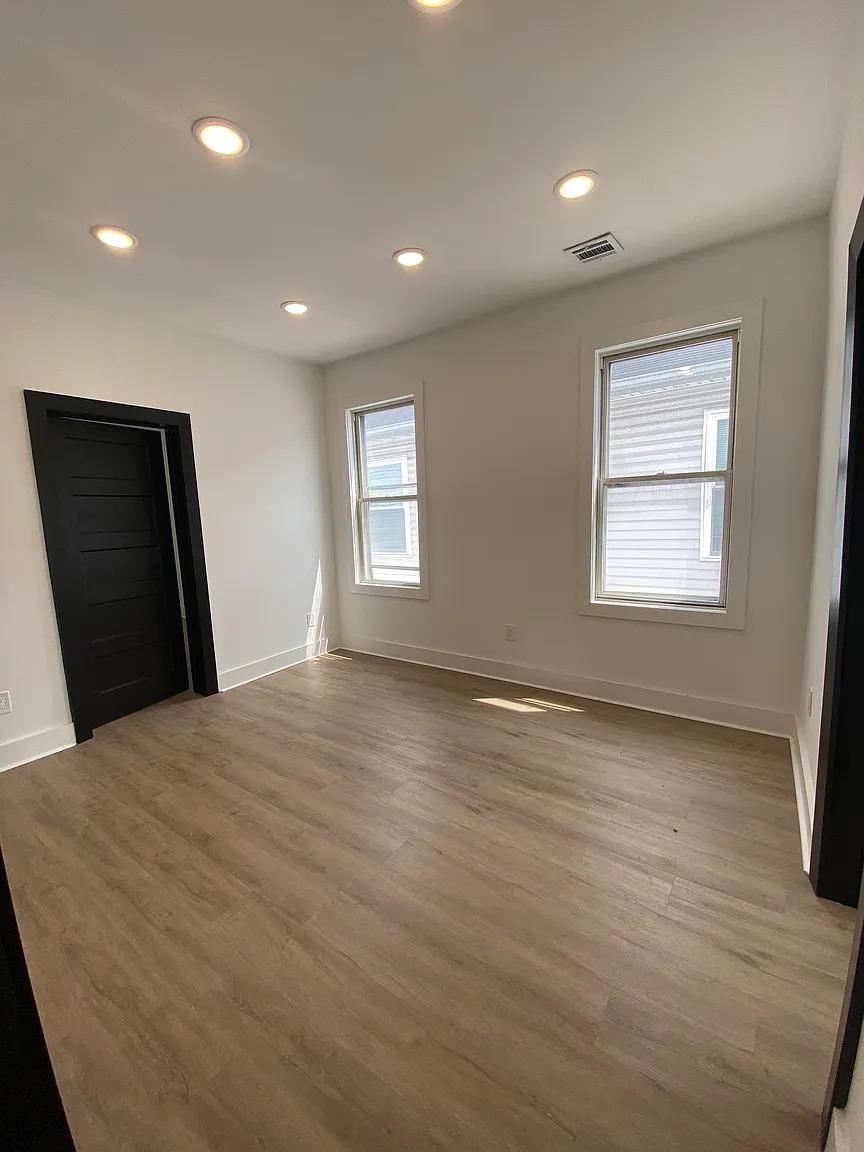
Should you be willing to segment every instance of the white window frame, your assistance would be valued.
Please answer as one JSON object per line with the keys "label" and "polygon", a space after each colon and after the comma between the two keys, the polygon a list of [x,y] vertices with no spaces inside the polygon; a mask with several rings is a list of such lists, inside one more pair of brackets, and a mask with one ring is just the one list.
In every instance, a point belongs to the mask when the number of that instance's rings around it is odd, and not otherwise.
{"label": "white window frame", "polygon": [[[583,385],[580,390],[580,452],[578,542],[579,566],[578,609],[581,614],[623,619],[736,629],[745,628],[755,454],[763,301],[757,299],[631,327],[630,331],[615,328],[599,330],[583,345],[581,363]],[[734,423],[730,424],[730,457],[726,463],[734,467],[734,484],[728,493],[724,530],[726,534],[725,603],[721,606],[695,603],[677,604],[661,600],[601,597],[596,594],[599,510],[597,494],[602,440],[602,364],[607,357],[625,352],[642,353],[687,341],[738,330],[737,376],[734,399]]]}
{"label": "white window frame", "polygon": [[[411,393],[355,405],[345,410],[347,445],[349,499],[353,563],[352,591],[360,594],[393,596],[411,599],[429,599],[426,529],[425,480],[425,429],[422,385],[418,385]],[[420,580],[420,584],[404,584],[396,582],[373,581],[365,579],[364,540],[362,513],[360,445],[357,431],[361,414],[373,411],[401,406],[410,403],[414,406],[417,480],[417,496],[384,498],[399,501],[414,502],[417,510]],[[406,508],[406,534],[410,540],[410,511]],[[407,471],[407,458],[402,473]]]}

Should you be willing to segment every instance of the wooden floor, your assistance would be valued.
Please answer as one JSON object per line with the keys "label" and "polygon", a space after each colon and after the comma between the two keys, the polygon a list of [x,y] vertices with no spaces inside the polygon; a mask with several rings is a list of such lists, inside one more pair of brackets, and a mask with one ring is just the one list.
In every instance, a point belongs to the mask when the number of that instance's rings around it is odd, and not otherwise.
{"label": "wooden floor", "polygon": [[710,1152],[813,1150],[852,931],[852,912],[815,900],[802,873],[788,745],[781,741],[474,678],[345,654],[272,676],[216,698],[181,698],[101,729],[94,741],[0,776],[0,833],[43,1023],[79,1152],[420,1152],[424,1150]]}

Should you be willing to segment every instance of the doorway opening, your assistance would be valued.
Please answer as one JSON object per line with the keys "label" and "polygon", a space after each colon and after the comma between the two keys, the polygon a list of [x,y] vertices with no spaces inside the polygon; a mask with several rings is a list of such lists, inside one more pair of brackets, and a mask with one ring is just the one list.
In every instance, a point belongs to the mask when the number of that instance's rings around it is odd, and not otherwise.
{"label": "doorway opening", "polygon": [[864,866],[864,773],[860,770],[864,742],[864,552],[864,207],[862,203],[850,243],[847,294],[845,366],[842,398],[833,577],[830,606],[819,758],[809,876],[816,895],[858,908],[858,916],[832,1064],[823,1109],[823,1146],[827,1142],[833,1110],[847,1105],[864,1019],[864,971],[862,873]]}
{"label": "doorway opening", "polygon": [[95,727],[191,688],[201,695],[218,692],[210,607],[189,414],[30,391],[24,391],[53,594],[72,718],[78,743],[91,738]]}

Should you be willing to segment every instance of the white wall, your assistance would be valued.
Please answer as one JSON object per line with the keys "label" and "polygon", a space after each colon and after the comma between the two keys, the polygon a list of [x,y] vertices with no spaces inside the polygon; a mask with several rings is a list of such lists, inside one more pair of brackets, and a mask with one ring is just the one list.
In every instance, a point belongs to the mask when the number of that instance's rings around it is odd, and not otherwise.
{"label": "white wall", "polygon": [[[0,767],[55,748],[68,736],[69,717],[22,394],[25,388],[183,411],[191,414],[220,685],[226,686],[303,655],[307,641],[306,612],[312,608],[319,568],[326,591],[331,580],[329,506],[323,451],[320,372],[275,355],[165,327],[152,326],[0,283],[0,492],[2,496],[2,563],[0,567],[0,690],[11,690],[14,712],[0,718]],[[288,653],[267,665],[245,668],[275,655]]]}
{"label": "white wall", "polygon": [[[845,321],[849,241],[864,194],[864,55],[862,51],[859,67],[852,73],[854,86],[830,220],[830,265],[827,346],[815,534],[805,654],[797,708],[801,750],[812,821],[818,753],[828,615],[833,577],[833,555],[839,450],[840,416],[845,348]],[[811,688],[813,692],[812,712],[808,716],[807,697]]]}
{"label": "white wall", "polygon": [[825,1152],[864,1152],[864,1072],[859,1055],[854,1074],[847,1107],[841,1110],[835,1110],[832,1121]]}
{"label": "white wall", "polygon": [[[348,646],[502,674],[609,698],[774,730],[788,730],[797,703],[810,564],[821,384],[824,367],[826,222],[811,220],[670,261],[331,365],[325,371],[327,426],[336,535],[342,641]],[[651,322],[700,312],[728,320],[730,302],[765,298],[747,625],[743,631],[585,617],[577,613],[577,502],[579,391],[594,384],[580,377],[580,345],[616,330],[623,341]],[[430,600],[420,601],[357,594],[350,590],[351,556],[344,408],[406,393],[420,379],[425,387]],[[504,641],[504,623],[518,625],[518,642]],[[419,279],[405,290],[423,291]]]}

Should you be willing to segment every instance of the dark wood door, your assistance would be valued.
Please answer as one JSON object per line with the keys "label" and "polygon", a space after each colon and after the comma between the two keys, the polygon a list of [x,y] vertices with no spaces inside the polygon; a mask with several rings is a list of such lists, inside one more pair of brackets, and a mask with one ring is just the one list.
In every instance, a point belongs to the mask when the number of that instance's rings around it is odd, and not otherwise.
{"label": "dark wood door", "polygon": [[74,672],[90,695],[94,727],[118,718],[187,689],[188,679],[180,601],[161,436],[157,431],[55,417],[49,420],[55,478],[65,519],[64,571],[59,574],[79,637],[80,665]]}

